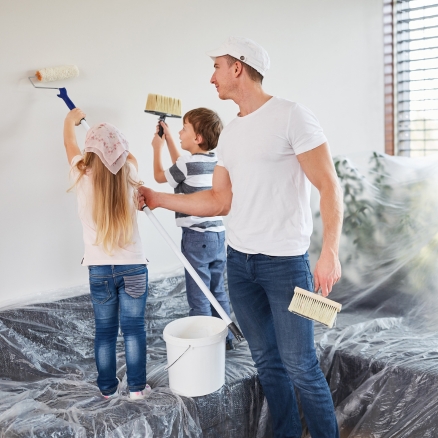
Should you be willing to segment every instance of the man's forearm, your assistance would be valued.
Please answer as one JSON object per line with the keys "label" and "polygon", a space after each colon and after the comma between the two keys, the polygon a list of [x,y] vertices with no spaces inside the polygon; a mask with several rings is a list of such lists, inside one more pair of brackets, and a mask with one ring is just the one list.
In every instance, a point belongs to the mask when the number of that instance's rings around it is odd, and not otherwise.
{"label": "man's forearm", "polygon": [[163,193],[154,191],[143,186],[138,189],[140,194],[147,206],[153,210],[159,207],[178,212],[184,213],[190,215],[204,217],[209,217],[228,214],[230,207],[230,201],[225,197],[221,196],[212,190],[203,191],[188,195]]}
{"label": "man's forearm", "polygon": [[323,227],[323,241],[321,254],[331,254],[338,257],[339,245],[342,227],[343,217],[343,200],[342,191],[337,181],[334,181],[330,186],[326,187],[320,191],[320,208]]}
{"label": "man's forearm", "polygon": [[231,208],[232,198],[231,182],[227,170],[221,166],[216,166],[213,175],[212,189],[190,194],[172,194],[156,192],[149,188],[143,186],[138,189],[140,196],[149,207],[152,210],[158,207],[190,215],[202,217],[209,217],[221,215],[227,215]]}
{"label": "man's forearm", "polygon": [[215,196],[213,190],[206,190],[188,195],[161,193],[157,193],[157,200],[158,206],[170,210],[194,216],[206,217],[216,216],[229,213],[228,211],[224,211],[224,207],[221,203]]}

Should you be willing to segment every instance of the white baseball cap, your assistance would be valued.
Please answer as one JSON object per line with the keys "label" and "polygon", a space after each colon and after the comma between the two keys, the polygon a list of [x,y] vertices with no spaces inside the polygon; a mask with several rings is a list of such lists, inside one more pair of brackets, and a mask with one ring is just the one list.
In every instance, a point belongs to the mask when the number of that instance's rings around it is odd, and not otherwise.
{"label": "white baseball cap", "polygon": [[214,59],[221,56],[230,55],[254,68],[257,72],[258,71],[263,77],[270,66],[270,59],[268,54],[265,49],[251,39],[240,37],[230,36],[219,48],[205,53],[209,56]]}

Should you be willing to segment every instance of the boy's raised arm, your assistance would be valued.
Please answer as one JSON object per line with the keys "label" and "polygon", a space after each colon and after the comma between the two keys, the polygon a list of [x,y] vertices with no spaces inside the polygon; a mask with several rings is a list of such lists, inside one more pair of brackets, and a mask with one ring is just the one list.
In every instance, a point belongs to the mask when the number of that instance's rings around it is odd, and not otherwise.
{"label": "boy's raised arm", "polygon": [[154,179],[159,183],[164,183],[167,181],[165,175],[162,162],[161,151],[164,144],[164,139],[159,137],[158,132],[158,126],[151,143],[154,151],[153,156],[153,161]]}
{"label": "boy's raised arm", "polygon": [[162,127],[164,132],[164,136],[169,152],[171,158],[172,164],[175,164],[181,154],[180,154],[178,149],[175,144],[167,124],[161,121],[159,122]]}

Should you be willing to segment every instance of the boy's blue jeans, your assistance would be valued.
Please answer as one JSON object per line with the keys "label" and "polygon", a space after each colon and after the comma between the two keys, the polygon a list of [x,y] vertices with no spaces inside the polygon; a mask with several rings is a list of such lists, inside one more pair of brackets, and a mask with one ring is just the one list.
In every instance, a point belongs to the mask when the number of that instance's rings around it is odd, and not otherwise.
{"label": "boy's blue jeans", "polygon": [[301,404],[310,435],[316,438],[338,438],[339,434],[332,398],[325,378],[319,366],[315,351],[313,333],[313,322],[288,311],[295,286],[312,291],[313,281],[307,253],[301,256],[281,257],[273,257],[260,254],[245,254],[228,247],[227,252],[227,263],[228,283],[231,302],[238,322],[249,345],[268,404],[272,419],[275,438],[301,438],[302,429],[294,387],[298,390]]}
{"label": "boy's blue jeans", "polygon": [[[230,315],[230,310],[229,299],[225,290],[224,281],[224,273],[226,265],[225,232],[199,232],[182,226],[182,235],[181,248],[182,252],[205,284],[228,315]],[[220,317],[214,308],[188,272],[185,270],[186,287],[188,303],[190,308],[189,316],[195,316],[200,315]],[[227,338],[232,340],[233,336],[229,330]]]}
{"label": "boy's blue jeans", "polygon": [[144,317],[148,288],[148,271],[146,265],[135,264],[137,265],[115,265],[89,266],[90,291],[95,317],[95,356],[98,373],[97,384],[102,394],[107,395],[113,394],[117,390],[118,382],[116,375],[116,344],[119,326],[119,312],[120,314],[120,326],[124,337],[128,387],[131,392],[143,390],[146,385],[146,338]]}

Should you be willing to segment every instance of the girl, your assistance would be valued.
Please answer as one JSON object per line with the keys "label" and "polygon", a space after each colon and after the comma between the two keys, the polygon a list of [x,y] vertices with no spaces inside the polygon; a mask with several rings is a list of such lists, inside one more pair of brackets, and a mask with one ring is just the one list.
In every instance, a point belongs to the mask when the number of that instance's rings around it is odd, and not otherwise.
{"label": "girl", "polygon": [[119,326],[119,312],[121,330],[124,336],[129,394],[131,399],[144,399],[152,390],[146,383],[146,337],[144,319],[148,287],[146,259],[143,252],[136,219],[137,189],[141,184],[138,180],[136,159],[128,151],[128,142],[122,133],[115,127],[107,123],[101,123],[91,128],[86,134],[84,154],[81,153],[76,141],[75,128],[86,115],[77,107],[66,115],[64,126],[64,142],[77,192],[79,216],[82,222],[85,253],[81,264],[88,266],[91,297],[95,316],[95,356],[98,373],[97,384],[103,397],[107,399],[118,396],[120,382],[116,375],[116,344]]}

